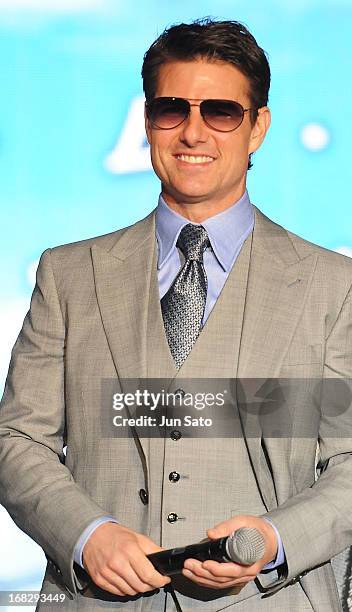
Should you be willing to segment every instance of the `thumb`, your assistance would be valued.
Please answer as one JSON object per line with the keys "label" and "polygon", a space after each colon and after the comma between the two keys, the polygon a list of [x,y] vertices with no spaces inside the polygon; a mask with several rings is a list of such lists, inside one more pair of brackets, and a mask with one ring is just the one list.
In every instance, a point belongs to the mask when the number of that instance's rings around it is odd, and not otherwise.
{"label": "thumb", "polygon": [[220,523],[212,528],[207,530],[207,534],[210,539],[215,539],[223,537],[229,535],[234,529],[232,525],[233,525],[233,521],[225,521],[221,523]]}
{"label": "thumb", "polygon": [[165,549],[163,548],[158,545],[148,537],[142,534],[138,534],[138,543],[143,552],[147,555],[161,551]]}
{"label": "thumb", "polygon": [[245,518],[241,516],[238,516],[222,522],[207,530],[207,535],[209,539],[216,539],[230,535],[231,533],[244,526],[246,526]]}

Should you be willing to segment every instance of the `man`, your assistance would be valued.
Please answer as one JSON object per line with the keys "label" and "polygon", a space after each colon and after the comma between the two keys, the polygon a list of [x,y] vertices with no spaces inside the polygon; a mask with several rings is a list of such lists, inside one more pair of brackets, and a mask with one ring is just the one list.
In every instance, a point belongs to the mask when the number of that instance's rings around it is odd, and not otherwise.
{"label": "man", "polygon": [[[108,235],[47,251],[42,255],[30,311],[14,349],[0,416],[1,501],[19,526],[41,545],[49,559],[39,609],[55,609],[45,596],[65,594],[65,609],[186,610],[313,610],[340,610],[338,596],[329,559],[352,543],[350,518],[352,462],[351,424],[345,408],[333,411],[336,398],[319,387],[319,412],[315,397],[287,403],[294,411],[293,428],[300,422],[305,430],[319,414],[317,435],[275,436],[247,429],[254,423],[249,410],[244,416],[243,436],[210,439],[184,436],[182,430],[170,429],[165,437],[146,439],[135,430],[128,438],[101,437],[101,390],[104,379],[115,379],[123,392],[131,379],[172,379],[174,384],[194,379],[329,379],[344,382],[352,373],[351,261],[302,240],[268,220],[250,203],[246,188],[246,176],[251,154],[261,146],[271,121],[267,104],[270,74],[265,54],[245,27],[235,22],[204,21],[172,27],[161,35],[145,55],[142,73],[146,98],[146,130],[154,169],[161,181],[162,194],[156,211],[134,226]],[[242,526],[255,527],[264,537],[265,551],[261,559],[250,566],[188,559],[181,574],[171,580],[155,570],[145,555],[159,550],[227,535]],[[239,415],[244,406],[238,397]]]}

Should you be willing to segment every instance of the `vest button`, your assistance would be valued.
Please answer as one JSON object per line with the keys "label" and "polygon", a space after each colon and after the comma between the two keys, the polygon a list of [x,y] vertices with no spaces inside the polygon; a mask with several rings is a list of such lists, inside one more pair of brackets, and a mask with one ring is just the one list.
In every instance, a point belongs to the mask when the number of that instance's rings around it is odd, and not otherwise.
{"label": "vest button", "polygon": [[173,441],[178,441],[182,436],[181,432],[178,430],[173,430],[172,432],[171,430],[170,436]]}
{"label": "vest button", "polygon": [[172,512],[170,513],[169,513],[167,517],[167,521],[170,523],[173,523],[177,521],[178,519],[178,515],[176,513]]}
{"label": "vest button", "polygon": [[180,478],[180,474],[175,471],[172,471],[169,475],[169,481],[174,482],[178,482]]}
{"label": "vest button", "polygon": [[141,500],[144,505],[147,505],[149,500],[149,496],[146,490],[144,489],[140,489],[139,491],[139,495]]}

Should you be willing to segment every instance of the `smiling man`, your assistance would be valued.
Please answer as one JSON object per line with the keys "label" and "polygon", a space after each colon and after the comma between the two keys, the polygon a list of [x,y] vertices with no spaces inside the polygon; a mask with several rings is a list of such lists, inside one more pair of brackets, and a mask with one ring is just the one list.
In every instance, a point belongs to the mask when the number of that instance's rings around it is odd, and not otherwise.
{"label": "smiling man", "polygon": [[[238,22],[203,20],[166,29],[145,54],[142,72],[146,100],[145,120],[153,167],[162,184],[157,210],[133,226],[107,235],[46,251],[41,258],[31,308],[15,346],[0,413],[0,499],[19,526],[42,546],[49,560],[38,610],[56,610],[55,597],[65,596],[65,610],[187,611],[212,612],[230,608],[239,612],[263,611],[320,612],[341,610],[329,559],[351,544],[352,421],[350,417],[352,361],[351,261],[303,240],[270,221],[251,203],[245,185],[252,154],[261,146],[270,125],[270,112],[267,106],[270,72],[265,54],[245,27]],[[235,381],[234,388],[240,392],[242,380],[254,381],[256,402],[263,396],[264,381],[296,379],[306,382],[284,397],[285,424],[292,415],[291,435],[277,435],[280,423],[273,419],[274,433],[252,418],[251,405],[235,394],[242,427],[240,435],[208,438],[187,434],[182,427],[165,428],[165,436],[146,438],[133,429],[127,437],[101,436],[103,380],[114,379],[123,395],[131,379],[172,380],[179,395],[184,398],[195,379]],[[250,566],[187,558],[181,573],[171,579],[160,574],[146,557],[150,553],[229,535],[240,527],[253,527],[263,535],[264,555]],[[327,383],[330,378],[342,385],[344,394],[330,392]],[[301,399],[301,388],[310,390]]]}

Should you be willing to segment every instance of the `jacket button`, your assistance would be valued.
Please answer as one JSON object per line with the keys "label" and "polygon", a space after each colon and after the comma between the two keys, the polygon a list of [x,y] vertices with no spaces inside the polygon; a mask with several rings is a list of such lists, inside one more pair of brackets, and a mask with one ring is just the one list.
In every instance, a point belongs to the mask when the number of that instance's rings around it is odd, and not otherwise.
{"label": "jacket button", "polygon": [[178,430],[173,430],[172,432],[171,430],[170,436],[173,441],[178,441],[182,436],[181,432]]}
{"label": "jacket button", "polygon": [[167,521],[170,523],[173,523],[177,521],[178,519],[178,515],[176,513],[172,512],[170,513],[169,513],[167,517]]}
{"label": "jacket button", "polygon": [[172,471],[169,475],[169,481],[174,482],[178,482],[180,478],[180,474],[175,471]]}
{"label": "jacket button", "polygon": [[149,496],[146,490],[142,488],[142,489],[139,490],[139,495],[141,500],[144,505],[147,505],[149,500]]}

